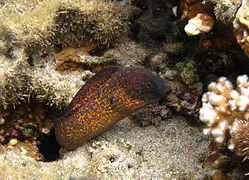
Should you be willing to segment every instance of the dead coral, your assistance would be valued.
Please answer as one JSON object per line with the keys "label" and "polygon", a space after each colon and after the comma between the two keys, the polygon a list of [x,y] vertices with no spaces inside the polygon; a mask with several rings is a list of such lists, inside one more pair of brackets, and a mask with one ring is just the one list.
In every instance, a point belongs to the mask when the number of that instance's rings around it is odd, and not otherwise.
{"label": "dead coral", "polygon": [[28,142],[24,143],[17,140],[18,139],[13,138],[9,143],[3,146],[1,146],[0,154],[7,153],[10,151],[13,152],[22,159],[24,159],[28,161],[40,161],[44,160],[43,156],[40,154],[38,148],[34,145]]}
{"label": "dead coral", "polygon": [[[51,62],[47,62],[43,59],[34,54],[29,58],[36,59],[32,62],[31,66],[22,50],[20,53],[15,56],[17,60],[13,62],[13,59],[6,58],[4,55],[0,61],[4,62],[0,66],[1,81],[0,86],[0,101],[2,106],[6,109],[10,105],[16,106],[21,101],[29,101],[29,99],[35,95],[35,98],[41,101],[45,102],[51,106],[55,105],[59,108],[62,108],[68,105],[74,95],[80,88],[89,77],[94,74],[89,71],[84,71],[83,73],[78,71],[73,72],[70,74],[62,74],[55,70],[55,63]],[[49,60],[53,60],[52,56],[46,58]]]}
{"label": "dead coral", "polygon": [[235,18],[236,13],[239,7],[241,6],[242,0],[210,0],[214,3],[215,3],[214,11],[216,19],[223,22],[224,23],[232,23],[232,22]]}
{"label": "dead coral", "polygon": [[[73,60],[80,61],[84,54],[96,48],[105,48],[129,35],[129,19],[134,15],[136,8],[123,2],[117,2],[101,0],[79,0],[75,1],[65,0],[47,1],[33,0],[28,2],[24,0],[10,1],[5,1],[0,10],[1,21],[0,24],[0,73],[1,77],[0,90],[0,102],[6,109],[8,105],[14,105],[18,104],[20,100],[28,100],[31,94],[35,94],[37,99],[45,101],[49,104],[62,108],[67,105],[73,95],[90,75],[89,71],[81,74],[74,73],[70,76],[60,74],[55,70],[54,61],[58,59],[58,64],[57,69],[62,68],[63,72],[69,70],[62,67],[59,61],[62,58],[64,63]],[[92,66],[90,70],[97,71],[99,67],[94,66],[109,64],[114,63],[108,59],[90,58],[86,59],[87,69]],[[68,51],[64,54],[52,53],[56,50],[56,46],[75,49],[80,48],[79,52],[68,53]],[[74,64],[72,70],[82,70],[81,68],[77,69]],[[65,63],[65,67],[69,64]],[[61,53],[65,52],[64,49]]]}
{"label": "dead coral", "polygon": [[44,68],[42,68],[34,70],[33,74],[32,83],[32,89],[33,93],[37,96],[35,98],[42,101],[47,102],[48,105],[52,106],[54,105],[59,108],[63,108],[67,106],[70,102],[73,97],[82,86],[84,83],[83,79],[84,80],[85,78],[93,75],[94,74],[89,71],[80,72],[76,71],[69,74],[62,74],[55,70],[55,66],[56,65],[51,62],[49,64],[48,62]]}
{"label": "dead coral", "polygon": [[51,24],[53,24],[53,20],[62,2],[58,1],[53,1],[48,5],[47,1],[31,0],[33,1],[18,0],[16,1],[5,1],[5,5],[1,8],[0,12],[0,16],[2,17],[0,25],[0,35],[4,35],[8,34],[13,36],[15,43],[25,45],[29,45],[33,43],[38,43],[49,44],[48,39],[50,35],[48,31]]}
{"label": "dead coral", "polygon": [[200,13],[198,13],[195,17],[189,20],[187,25],[186,25],[184,29],[188,36],[192,36],[197,35],[203,33],[207,33],[211,31],[213,27],[214,23],[214,18],[206,14]]}
{"label": "dead coral", "polygon": [[167,69],[165,73],[160,75],[165,78],[167,82],[168,94],[166,97],[167,105],[171,107],[177,111],[184,114],[190,115],[197,118],[198,111],[200,107],[199,98],[199,97],[202,93],[203,89],[203,85],[200,81],[198,73],[196,70],[196,65],[194,61],[192,60],[188,60],[183,63],[179,63],[176,65],[177,69]]}
{"label": "dead coral", "polygon": [[42,46],[47,46],[53,44],[62,44],[65,46],[79,46],[87,42],[102,45],[108,45],[124,36],[126,36],[129,31],[129,19],[133,14],[135,8],[125,3],[97,0],[93,0],[89,1],[85,0],[69,1],[70,0],[59,1],[61,0],[51,1],[46,0],[44,1],[34,0],[29,4],[23,0],[19,0],[17,1],[7,1],[0,11],[0,16],[2,17],[0,25],[1,35],[9,34],[14,36],[16,42],[20,44],[27,45],[38,44]]}
{"label": "dead coral", "polygon": [[138,43],[133,41],[126,40],[119,44],[114,48],[107,51],[104,55],[105,57],[113,59],[117,61],[117,63],[123,66],[129,67],[130,66],[136,66],[144,64],[148,58],[149,58],[152,52]]}
{"label": "dead coral", "polygon": [[56,43],[61,44],[68,44],[72,46],[78,45],[81,42],[90,42],[94,44],[105,45],[109,46],[115,41],[119,40],[123,37],[127,36],[129,32],[129,20],[134,13],[135,8],[125,3],[114,2],[98,0],[89,1],[83,0],[73,1],[69,1],[61,6],[59,10],[58,15],[55,20],[56,24],[56,29],[60,29],[60,31],[56,32]]}
{"label": "dead coral", "polygon": [[60,52],[56,53],[57,52],[54,53],[56,61],[56,70],[61,71],[65,71],[69,72],[77,70],[79,71],[83,69],[88,69],[95,72],[100,71],[103,67],[112,66],[117,64],[117,61],[118,60],[106,57],[91,56],[88,52],[90,51],[86,48],[90,48],[88,47],[79,47],[81,48],[64,47]]}
{"label": "dead coral", "polygon": [[9,104],[13,104],[14,106],[18,104],[20,100],[25,100],[29,98],[31,93],[30,86],[31,82],[31,78],[30,74],[31,72],[29,68],[29,64],[27,62],[27,58],[24,54],[22,49],[17,49],[19,50],[15,50],[13,56],[17,59],[13,63],[12,59],[8,58],[5,56],[0,56],[0,63],[1,61],[0,70],[0,101],[2,106],[6,109],[8,105]]}

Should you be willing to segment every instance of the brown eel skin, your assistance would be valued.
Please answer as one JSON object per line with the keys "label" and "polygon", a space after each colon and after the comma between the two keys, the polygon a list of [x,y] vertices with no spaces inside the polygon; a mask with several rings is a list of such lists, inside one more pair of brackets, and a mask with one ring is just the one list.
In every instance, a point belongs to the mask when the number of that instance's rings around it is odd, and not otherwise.
{"label": "brown eel skin", "polygon": [[80,146],[85,142],[100,134],[125,117],[147,105],[157,102],[167,92],[166,83],[162,78],[155,75],[149,70],[142,68],[131,67],[127,68],[121,67],[111,67],[104,69],[97,73],[79,90],[62,116],[56,119],[55,124],[55,133],[58,143],[67,150],[72,150]]}

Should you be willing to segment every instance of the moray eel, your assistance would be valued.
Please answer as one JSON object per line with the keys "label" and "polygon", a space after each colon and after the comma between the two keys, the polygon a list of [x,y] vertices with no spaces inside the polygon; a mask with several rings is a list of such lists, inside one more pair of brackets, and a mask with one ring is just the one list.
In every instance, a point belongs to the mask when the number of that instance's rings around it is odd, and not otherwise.
{"label": "moray eel", "polygon": [[58,143],[67,150],[72,150],[80,146],[85,142],[91,139],[109,128],[117,122],[132,113],[140,109],[146,105],[157,102],[167,91],[166,82],[161,78],[152,74],[152,72],[146,69],[133,67],[128,68],[120,67],[109,67],[97,73],[79,90],[65,111],[63,115],[56,119],[55,124],[55,133]]}

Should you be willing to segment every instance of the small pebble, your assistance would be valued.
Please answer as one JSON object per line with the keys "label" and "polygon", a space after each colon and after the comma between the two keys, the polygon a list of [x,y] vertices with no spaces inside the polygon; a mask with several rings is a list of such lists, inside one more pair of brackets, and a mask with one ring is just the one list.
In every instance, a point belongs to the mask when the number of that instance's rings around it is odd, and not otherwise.
{"label": "small pebble", "polygon": [[23,147],[21,147],[21,153],[22,155],[26,155],[27,154],[27,150]]}
{"label": "small pebble", "polygon": [[5,141],[5,138],[4,137],[0,135],[0,141],[1,143]]}
{"label": "small pebble", "polygon": [[0,131],[0,135],[3,135],[5,131],[2,129]]}
{"label": "small pebble", "polygon": [[0,117],[0,125],[3,125],[5,123],[5,119],[2,117]]}
{"label": "small pebble", "polygon": [[169,114],[169,111],[165,109],[164,109],[160,111],[160,116],[163,118],[167,118]]}
{"label": "small pebble", "polygon": [[15,146],[18,142],[19,141],[15,138],[14,138],[10,140],[9,143],[11,146]]}
{"label": "small pebble", "polygon": [[46,127],[42,128],[42,133],[47,134],[51,133],[49,132],[51,131],[47,128]]}

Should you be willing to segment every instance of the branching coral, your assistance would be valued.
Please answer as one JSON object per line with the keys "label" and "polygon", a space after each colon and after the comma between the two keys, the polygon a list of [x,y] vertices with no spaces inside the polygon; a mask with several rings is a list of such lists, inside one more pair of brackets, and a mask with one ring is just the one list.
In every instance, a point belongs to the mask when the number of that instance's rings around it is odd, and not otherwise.
{"label": "branching coral", "polygon": [[203,104],[200,110],[200,120],[206,123],[208,127],[203,132],[213,137],[216,142],[221,145],[225,145],[228,144],[228,148],[236,151],[239,155],[241,154],[249,156],[249,132],[248,126],[249,120],[249,80],[247,75],[242,75],[237,78],[237,90],[234,90],[232,83],[224,77],[219,78],[217,83],[213,81],[209,86],[209,91],[203,95],[202,100]]}

